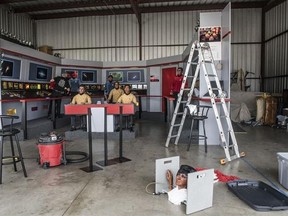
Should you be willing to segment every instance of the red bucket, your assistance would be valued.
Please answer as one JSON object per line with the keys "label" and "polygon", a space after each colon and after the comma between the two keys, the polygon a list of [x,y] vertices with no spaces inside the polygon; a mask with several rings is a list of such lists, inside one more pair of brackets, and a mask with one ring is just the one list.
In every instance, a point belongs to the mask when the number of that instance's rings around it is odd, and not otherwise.
{"label": "red bucket", "polygon": [[38,144],[39,154],[39,159],[40,165],[47,168],[47,167],[51,167],[61,165],[62,161],[62,152],[64,140],[61,138],[54,141],[47,139],[47,136],[46,139],[41,139],[41,137]]}

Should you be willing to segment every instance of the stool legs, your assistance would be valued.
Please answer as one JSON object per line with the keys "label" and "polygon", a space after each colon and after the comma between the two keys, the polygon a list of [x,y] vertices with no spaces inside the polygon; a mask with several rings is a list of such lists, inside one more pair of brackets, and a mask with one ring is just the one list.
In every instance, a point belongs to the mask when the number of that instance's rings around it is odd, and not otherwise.
{"label": "stool legs", "polygon": [[2,165],[3,151],[3,137],[0,137],[1,140],[0,145],[0,184],[2,184]]}
{"label": "stool legs", "polygon": [[207,139],[205,127],[205,120],[202,121],[204,136],[204,141],[205,149],[205,153],[207,153]]}
{"label": "stool legs", "polygon": [[[25,177],[27,177],[27,174],[24,162],[20,145],[19,140],[17,135],[15,135],[16,146],[19,154],[19,160],[21,163],[23,171]],[[2,137],[0,137],[1,140],[0,145],[0,184],[2,184],[2,174],[3,156],[3,142],[4,138]],[[10,142],[11,146],[12,158],[15,172],[16,171],[17,171],[16,161],[16,157],[13,143],[13,139],[11,135],[10,137]]]}
{"label": "stool legs", "polygon": [[190,149],[190,147],[192,140],[192,134],[194,122],[194,120],[192,117],[190,132],[189,139],[189,143],[187,147],[187,151],[191,150]]}
{"label": "stool legs", "polygon": [[19,141],[17,134],[15,135],[15,139],[19,155],[20,161],[22,166],[23,172],[25,177],[27,177],[27,174],[23,158],[21,149]]}
{"label": "stool legs", "polygon": [[15,158],[15,154],[13,142],[12,136],[8,137],[10,138],[11,149],[12,155],[12,157],[14,168],[15,173],[17,170],[16,162]]}
{"label": "stool legs", "polygon": [[[199,135],[199,140],[201,136],[202,139],[203,138],[204,138],[205,152],[206,154],[207,152],[207,139],[205,127],[205,120],[197,120],[197,122],[201,121],[202,123],[203,131],[203,135]],[[191,150],[190,149],[191,144],[192,140],[192,134],[194,123],[194,119],[192,118],[190,131],[189,138],[189,143],[187,147],[187,151]]]}

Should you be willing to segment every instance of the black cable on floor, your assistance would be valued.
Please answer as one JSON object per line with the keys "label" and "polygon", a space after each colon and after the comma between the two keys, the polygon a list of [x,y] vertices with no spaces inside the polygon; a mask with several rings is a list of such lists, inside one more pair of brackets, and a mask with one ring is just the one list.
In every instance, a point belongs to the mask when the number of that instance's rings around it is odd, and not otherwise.
{"label": "black cable on floor", "polygon": [[[80,163],[88,160],[89,158],[89,154],[85,152],[77,151],[67,151],[65,152],[66,156],[66,159],[67,163]],[[67,155],[78,155],[83,156],[83,157],[75,159],[67,158]]]}

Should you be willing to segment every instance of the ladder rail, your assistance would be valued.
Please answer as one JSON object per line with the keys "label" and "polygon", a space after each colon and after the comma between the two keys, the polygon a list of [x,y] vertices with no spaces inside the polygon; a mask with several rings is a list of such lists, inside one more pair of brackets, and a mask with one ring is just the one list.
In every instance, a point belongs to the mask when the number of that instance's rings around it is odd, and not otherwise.
{"label": "ladder rail", "polygon": [[[174,144],[177,145],[179,141],[183,128],[187,114],[187,108],[191,103],[192,98],[196,83],[199,78],[200,72],[202,70],[213,110],[217,125],[221,142],[221,146],[223,147],[226,158],[221,160],[221,163],[233,160],[240,157],[238,146],[234,131],[232,125],[225,99],[225,93],[222,89],[215,66],[215,64],[212,53],[211,49],[208,43],[201,44],[196,40],[192,45],[184,75],[182,80],[180,92],[179,92],[176,105],[173,114],[170,127],[165,146],[168,147],[170,142],[171,138],[175,138]],[[188,78],[193,77],[190,89],[186,87]],[[182,116],[180,123],[175,124],[176,119],[179,115],[183,115]],[[193,75],[193,70],[189,71],[192,65],[197,65]],[[183,102],[185,105],[182,112],[178,112],[181,105],[183,106]],[[211,81],[215,81],[216,87],[212,88]],[[188,92],[187,97],[186,101],[184,100],[184,92]],[[226,123],[225,128],[227,128],[227,133],[224,132],[224,123]],[[234,151],[234,155],[231,155],[229,151],[233,149]],[[198,51],[198,55],[193,58],[195,51]],[[220,117],[220,113],[224,115],[224,120]],[[173,134],[174,129],[178,129],[177,133]],[[232,144],[229,144],[230,140],[230,137]],[[192,75],[188,76],[190,72]],[[217,102],[220,100],[220,103]],[[219,112],[218,107],[220,110]]]}
{"label": "ladder rail", "polygon": [[[183,100],[183,95],[187,80],[191,65],[194,63],[193,60],[194,51],[195,51],[197,44],[198,43],[194,42],[191,47],[190,52],[188,59],[187,65],[185,71],[182,82],[180,92],[179,92],[176,105],[174,109],[173,115],[170,126],[169,132],[167,137],[165,146],[168,147],[170,142],[171,138],[174,137],[173,132],[175,124],[176,119],[178,115],[178,111],[181,104],[182,98]],[[183,115],[181,121],[180,126],[178,129],[177,135],[174,144],[176,145],[178,144],[186,117],[187,113],[187,109],[185,105],[183,112]],[[188,93],[188,101],[190,102],[191,100]],[[195,75],[193,78],[194,81],[195,77]],[[191,88],[189,92],[190,93],[191,92]],[[192,82],[195,83],[197,82]]]}

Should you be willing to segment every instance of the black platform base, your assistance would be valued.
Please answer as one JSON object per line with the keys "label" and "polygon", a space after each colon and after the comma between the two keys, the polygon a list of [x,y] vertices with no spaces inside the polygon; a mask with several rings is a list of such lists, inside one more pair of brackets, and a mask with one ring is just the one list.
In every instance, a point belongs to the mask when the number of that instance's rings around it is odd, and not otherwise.
{"label": "black platform base", "polygon": [[108,166],[120,163],[131,161],[130,159],[123,157],[120,158],[120,157],[112,159],[107,160],[107,161],[106,165],[105,165],[105,161],[101,161],[95,162],[98,164],[102,166],[107,166]]}
{"label": "black platform base", "polygon": [[80,169],[86,172],[92,172],[96,171],[103,170],[103,169],[97,166],[88,167],[90,166],[81,168]]}

